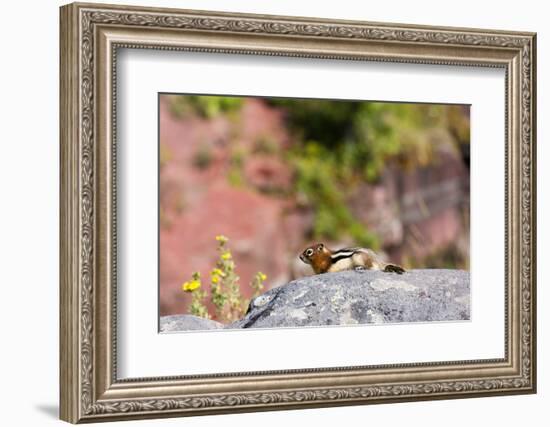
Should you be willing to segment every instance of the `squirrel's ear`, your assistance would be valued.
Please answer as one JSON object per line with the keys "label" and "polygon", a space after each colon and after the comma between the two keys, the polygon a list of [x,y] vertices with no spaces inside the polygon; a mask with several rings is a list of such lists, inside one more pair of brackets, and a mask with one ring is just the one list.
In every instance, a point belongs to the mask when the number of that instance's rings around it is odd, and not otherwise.
{"label": "squirrel's ear", "polygon": [[325,247],[324,246],[321,242],[319,245],[318,243],[317,250],[321,250]]}

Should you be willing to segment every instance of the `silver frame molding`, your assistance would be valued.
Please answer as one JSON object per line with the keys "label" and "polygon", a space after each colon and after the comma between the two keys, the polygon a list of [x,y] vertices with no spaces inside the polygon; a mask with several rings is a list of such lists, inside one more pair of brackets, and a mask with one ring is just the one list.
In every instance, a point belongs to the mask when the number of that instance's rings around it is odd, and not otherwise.
{"label": "silver frame molding", "polygon": [[[298,408],[529,393],[536,392],[536,176],[535,105],[536,35],[532,33],[330,20],[77,3],[61,7],[60,66],[61,210],[60,225],[60,418],[71,423]],[[269,55],[364,61],[380,61],[504,68],[507,84],[502,93],[506,100],[506,160],[505,259],[505,355],[504,359],[260,372],[117,380],[116,365],[116,61],[118,48],[180,50],[234,54]]]}

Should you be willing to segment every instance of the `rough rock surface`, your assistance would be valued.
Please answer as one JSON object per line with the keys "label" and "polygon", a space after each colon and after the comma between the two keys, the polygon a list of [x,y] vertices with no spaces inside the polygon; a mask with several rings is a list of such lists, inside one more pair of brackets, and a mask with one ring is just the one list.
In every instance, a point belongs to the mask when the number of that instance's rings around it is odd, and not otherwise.
{"label": "rough rock surface", "polygon": [[386,323],[447,321],[468,320],[470,316],[470,276],[468,272],[459,270],[427,269],[409,271],[401,275],[376,271],[349,271],[305,277],[271,290],[253,300],[245,317],[225,327],[227,328],[264,328]]}
{"label": "rough rock surface", "polygon": [[192,315],[185,314],[183,315],[177,315],[161,316],[160,321],[160,331],[163,332],[189,331],[196,330],[204,330],[219,329],[223,327],[223,324],[212,320],[206,319]]}

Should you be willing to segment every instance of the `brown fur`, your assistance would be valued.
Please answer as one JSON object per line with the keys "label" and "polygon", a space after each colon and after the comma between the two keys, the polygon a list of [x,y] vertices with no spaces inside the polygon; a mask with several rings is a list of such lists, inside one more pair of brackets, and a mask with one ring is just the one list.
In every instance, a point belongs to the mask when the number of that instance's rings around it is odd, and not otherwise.
{"label": "brown fur", "polygon": [[[305,249],[300,256],[300,259],[304,262],[310,265],[316,274],[326,273],[332,264],[330,256],[331,256],[331,251],[326,248],[323,244],[315,244]],[[312,251],[310,255],[308,251]]]}
{"label": "brown fur", "polygon": [[[335,263],[331,257],[335,252],[325,247],[323,243],[318,243],[306,248],[299,256],[302,261],[310,265],[316,274],[321,274],[330,271],[332,272],[353,269],[359,267],[401,274],[405,272],[403,268],[397,265],[382,262],[372,250],[363,248],[352,248],[348,250],[351,252],[355,251],[353,255]],[[343,249],[342,251],[348,251]]]}
{"label": "brown fur", "polygon": [[368,254],[367,253],[363,253],[362,256],[364,264],[364,267],[367,269],[372,269],[374,265],[374,261],[372,257]]}

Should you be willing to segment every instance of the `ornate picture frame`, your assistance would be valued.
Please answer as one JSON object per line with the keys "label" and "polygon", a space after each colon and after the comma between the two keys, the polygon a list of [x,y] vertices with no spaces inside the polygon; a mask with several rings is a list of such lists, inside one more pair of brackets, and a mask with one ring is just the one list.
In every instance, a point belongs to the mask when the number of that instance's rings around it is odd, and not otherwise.
{"label": "ornate picture frame", "polygon": [[[536,148],[535,144],[536,34],[530,33],[329,20],[76,3],[61,7],[60,120],[61,151],[60,286],[60,351],[61,419],[72,423],[299,408],[530,393],[536,392]],[[386,62],[492,67],[503,68],[506,74],[505,101],[506,107],[505,214],[505,358],[499,359],[259,372],[225,373],[179,377],[117,379],[116,288],[117,271],[116,196],[116,61],[118,48],[165,50]]]}

